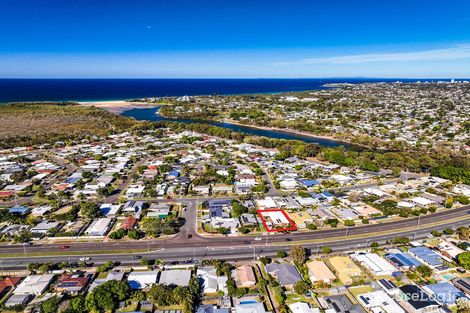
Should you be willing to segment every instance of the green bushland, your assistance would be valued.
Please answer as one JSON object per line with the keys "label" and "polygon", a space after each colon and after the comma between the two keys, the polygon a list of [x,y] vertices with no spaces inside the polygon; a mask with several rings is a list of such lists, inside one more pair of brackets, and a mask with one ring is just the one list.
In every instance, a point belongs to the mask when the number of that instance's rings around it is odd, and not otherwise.
{"label": "green bushland", "polygon": [[64,103],[13,103],[0,105],[0,148],[10,148],[20,146],[31,146],[45,144],[52,144],[59,141],[67,143],[84,139],[92,139],[96,136],[100,137],[116,133],[137,129],[147,123],[138,121],[108,112],[99,108],[88,106],[82,106],[75,103],[62,102]]}

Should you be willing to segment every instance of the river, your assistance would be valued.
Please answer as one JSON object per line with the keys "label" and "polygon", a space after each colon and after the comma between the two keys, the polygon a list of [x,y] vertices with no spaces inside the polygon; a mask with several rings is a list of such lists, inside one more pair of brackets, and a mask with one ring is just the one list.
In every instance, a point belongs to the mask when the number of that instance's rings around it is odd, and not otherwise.
{"label": "river", "polygon": [[125,111],[121,114],[124,116],[135,118],[136,120],[159,121],[174,121],[188,124],[193,123],[202,123],[229,129],[238,132],[240,132],[251,135],[261,136],[279,139],[296,140],[304,141],[305,142],[318,144],[325,147],[336,147],[343,146],[346,148],[352,148],[352,146],[346,143],[334,140],[309,136],[304,135],[287,131],[256,128],[252,127],[222,122],[202,120],[182,119],[172,119],[164,117],[158,114],[159,107],[155,107],[151,108],[138,108]]}

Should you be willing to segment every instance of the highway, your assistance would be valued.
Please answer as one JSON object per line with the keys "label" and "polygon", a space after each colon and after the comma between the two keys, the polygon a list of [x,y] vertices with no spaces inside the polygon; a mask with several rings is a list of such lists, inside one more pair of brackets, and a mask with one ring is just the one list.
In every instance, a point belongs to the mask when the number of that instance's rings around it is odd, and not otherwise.
{"label": "highway", "polygon": [[[177,199],[182,202],[188,207],[183,214],[187,221],[178,234],[170,238],[164,239],[129,241],[81,242],[66,244],[71,247],[66,250],[60,250],[60,244],[35,244],[30,246],[16,245],[5,245],[0,248],[0,253],[21,255],[27,252],[24,256],[1,258],[0,269],[15,269],[22,268],[32,262],[46,262],[75,261],[84,256],[90,256],[95,264],[99,264],[109,260],[119,261],[123,264],[135,264],[139,262],[132,253],[106,254],[106,251],[133,251],[137,250],[148,251],[137,255],[152,259],[161,259],[165,261],[179,261],[191,259],[208,259],[215,258],[232,260],[243,259],[250,259],[261,255],[268,256],[274,255],[278,250],[288,250],[292,244],[299,243],[311,250],[313,254],[319,253],[321,246],[329,246],[334,252],[347,251],[360,248],[364,248],[372,242],[383,243],[387,240],[402,236],[418,239],[426,237],[433,230],[441,230],[448,227],[453,228],[470,224],[470,206],[446,210],[432,214],[384,223],[325,230],[261,236],[263,240],[257,240],[252,236],[245,236],[207,237],[197,234],[197,206],[200,200],[196,199]],[[61,252],[61,255],[47,256],[28,256],[29,253],[38,254],[50,252]],[[311,243],[317,239],[322,243]],[[193,235],[189,239],[188,234]]]}

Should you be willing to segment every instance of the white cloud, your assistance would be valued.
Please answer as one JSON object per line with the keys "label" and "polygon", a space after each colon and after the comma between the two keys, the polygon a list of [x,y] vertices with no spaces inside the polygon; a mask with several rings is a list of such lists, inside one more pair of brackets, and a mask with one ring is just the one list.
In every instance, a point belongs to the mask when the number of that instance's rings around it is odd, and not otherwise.
{"label": "white cloud", "polygon": [[418,51],[403,52],[397,53],[383,53],[365,54],[349,55],[330,57],[323,57],[309,58],[291,62],[286,62],[274,63],[279,66],[292,65],[319,64],[356,64],[365,63],[388,62],[405,62],[428,61],[441,61],[465,59],[470,58],[470,44],[466,45],[462,45],[449,48]]}

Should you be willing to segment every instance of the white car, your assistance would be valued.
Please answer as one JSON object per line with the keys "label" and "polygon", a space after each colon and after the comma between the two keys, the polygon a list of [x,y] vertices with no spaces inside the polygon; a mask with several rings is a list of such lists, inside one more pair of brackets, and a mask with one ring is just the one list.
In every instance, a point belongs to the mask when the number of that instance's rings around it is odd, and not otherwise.
{"label": "white car", "polygon": [[262,238],[261,237],[257,237],[253,240],[258,241],[262,240]]}
{"label": "white car", "polygon": [[91,260],[91,257],[82,257],[78,260],[81,261],[86,261]]}

